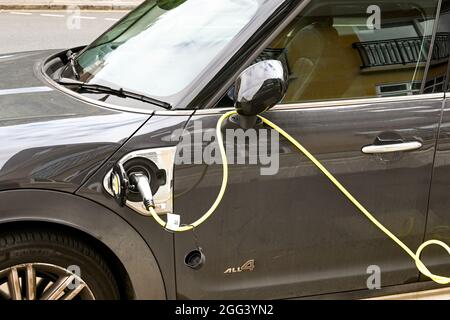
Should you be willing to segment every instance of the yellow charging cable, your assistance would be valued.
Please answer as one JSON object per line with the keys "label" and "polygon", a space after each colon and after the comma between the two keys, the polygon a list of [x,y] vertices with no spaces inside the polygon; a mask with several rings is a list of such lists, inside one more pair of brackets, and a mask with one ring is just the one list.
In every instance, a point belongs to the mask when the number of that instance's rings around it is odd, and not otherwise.
{"label": "yellow charging cable", "polygon": [[198,220],[191,224],[173,228],[169,228],[166,221],[160,218],[154,209],[155,208],[150,207],[149,210],[153,218],[164,228],[170,231],[175,232],[184,232],[192,230],[200,225],[206,221],[215,211],[221,202],[226,190],[228,182],[228,164],[227,157],[224,145],[223,137],[221,128],[224,121],[228,118],[236,113],[236,111],[230,111],[221,116],[216,126],[216,131],[217,143],[218,143],[222,161],[223,173],[223,178],[220,190],[218,195],[215,201],[208,211],[200,218]]}
{"label": "yellow charging cable", "polygon": [[360,202],[356,200],[348,190],[323,166],[312,154],[290,135],[275,124],[260,115],[259,117],[262,121],[273,129],[278,132],[290,142],[306,156],[310,161],[314,163],[327,178],[352,202],[367,218],[396,243],[414,260],[419,271],[423,274],[439,284],[446,284],[450,283],[450,278],[433,274],[427,268],[420,259],[420,256],[423,250],[430,245],[437,245],[443,248],[450,254],[450,247],[441,241],[437,240],[430,240],[422,244],[415,253],[405,244],[377,220]]}
{"label": "yellow charging cable", "polygon": [[[443,248],[450,254],[450,247],[442,241],[436,240],[429,240],[422,244],[415,253],[403,242],[376,219],[329,171],[305,148],[289,134],[272,122],[262,116],[258,116],[264,123],[279,133],[289,141],[312,162],[367,218],[398,245],[414,260],[419,271],[423,274],[439,284],[450,284],[450,278],[433,274],[428,269],[420,259],[420,255],[425,248],[431,245],[437,245]],[[189,225],[176,228],[169,230],[175,232],[182,232],[189,231],[197,227],[207,220],[214,212],[222,200],[226,190],[228,181],[228,165],[221,128],[224,120],[237,113],[236,111],[230,111],[221,116],[216,127],[216,133],[223,164],[223,181],[218,195],[215,201],[211,207],[200,219]],[[166,222],[160,218],[154,209],[150,208],[150,212],[155,220],[163,227],[166,228]]]}

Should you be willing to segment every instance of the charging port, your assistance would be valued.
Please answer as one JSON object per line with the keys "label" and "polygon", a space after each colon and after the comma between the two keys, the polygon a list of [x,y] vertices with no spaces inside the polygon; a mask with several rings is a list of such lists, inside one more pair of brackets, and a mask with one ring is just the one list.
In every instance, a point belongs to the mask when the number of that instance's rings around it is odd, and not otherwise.
{"label": "charging port", "polygon": [[[150,181],[150,188],[153,195],[157,193],[160,187],[167,183],[167,176],[166,171],[160,169],[151,161],[145,158],[138,157],[129,160],[125,162],[123,166],[126,173],[129,178],[134,174],[141,174],[147,177],[148,181]],[[141,194],[136,186],[130,186],[129,191],[127,196],[127,200],[134,202],[142,202],[143,200]]]}

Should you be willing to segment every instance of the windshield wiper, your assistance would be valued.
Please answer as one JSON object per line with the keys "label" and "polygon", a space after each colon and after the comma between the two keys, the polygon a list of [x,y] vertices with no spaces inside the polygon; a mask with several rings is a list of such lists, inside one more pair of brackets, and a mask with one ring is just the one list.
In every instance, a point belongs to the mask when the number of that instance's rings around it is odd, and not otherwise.
{"label": "windshield wiper", "polygon": [[57,82],[58,84],[66,86],[74,86],[83,90],[101,93],[105,93],[113,95],[124,98],[129,98],[137,100],[144,102],[150,103],[168,110],[172,109],[172,107],[169,103],[161,101],[151,97],[125,90],[123,88],[117,89],[112,88],[104,85],[96,84],[90,84],[82,82],[77,80],[66,78],[60,78]]}

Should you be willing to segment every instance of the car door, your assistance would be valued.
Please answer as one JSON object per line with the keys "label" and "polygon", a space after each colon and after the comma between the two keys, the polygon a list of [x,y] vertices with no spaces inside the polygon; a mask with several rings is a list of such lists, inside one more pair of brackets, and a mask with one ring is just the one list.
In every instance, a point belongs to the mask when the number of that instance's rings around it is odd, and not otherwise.
{"label": "car door", "polygon": [[[342,184],[385,225],[411,248],[416,249],[423,240],[436,140],[443,102],[444,93],[425,93],[423,87],[428,57],[432,56],[430,48],[439,1],[420,0],[372,1],[359,0],[331,1],[311,1],[289,24],[260,55],[260,59],[276,58],[284,63],[290,77],[290,86],[283,102],[264,115],[292,135],[323,163]],[[288,142],[280,138],[277,148],[271,148],[272,163],[279,170],[269,175],[261,175],[261,166],[267,166],[268,162],[231,164],[227,192],[214,216],[193,233],[175,234],[175,247],[177,294],[179,298],[247,299],[290,298],[399,285],[418,281],[418,272],[411,258],[364,217],[323,175],[320,171]],[[175,172],[175,207],[186,221],[193,221],[209,208],[217,195],[222,179],[221,164],[211,164],[204,159],[196,163],[177,165]],[[197,110],[183,135],[193,137],[194,144],[201,145],[203,152],[211,148],[211,137],[205,137],[214,129],[219,118],[227,109]],[[206,256],[206,264],[198,271],[184,266],[184,256],[199,245]],[[260,140],[258,147],[272,145],[272,136]],[[387,145],[395,145],[394,152],[384,153]],[[239,153],[244,148],[233,140]],[[226,95],[218,105],[225,106]],[[267,128],[259,127],[258,134]]]}
{"label": "car door", "polygon": [[[449,114],[450,108],[450,104],[449,69],[448,62],[450,50],[450,0],[443,1],[437,34],[437,39],[441,39],[442,43],[438,47],[443,59],[432,67],[427,78],[428,88],[438,88],[436,90],[447,92],[437,147],[430,198],[430,202],[425,240],[429,240],[433,239],[440,240],[446,243],[450,243],[450,226],[449,201],[448,192],[450,184],[450,162],[449,150],[450,146],[449,142],[450,136],[450,118]],[[434,273],[444,275],[450,275],[450,269],[449,259],[446,251],[438,247],[431,246],[424,251],[422,256],[425,263]],[[427,280],[424,276],[421,280]]]}

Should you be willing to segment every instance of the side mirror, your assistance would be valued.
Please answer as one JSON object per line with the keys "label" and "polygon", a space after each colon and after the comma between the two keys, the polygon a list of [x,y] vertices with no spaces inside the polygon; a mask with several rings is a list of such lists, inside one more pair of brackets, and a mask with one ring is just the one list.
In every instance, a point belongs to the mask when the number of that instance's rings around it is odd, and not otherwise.
{"label": "side mirror", "polygon": [[288,85],[288,79],[282,63],[277,60],[266,60],[257,63],[244,70],[237,79],[235,83],[234,101],[236,110],[240,116],[240,123],[242,127],[247,128],[255,127],[257,115],[268,110],[281,101],[286,93]]}

